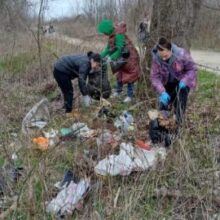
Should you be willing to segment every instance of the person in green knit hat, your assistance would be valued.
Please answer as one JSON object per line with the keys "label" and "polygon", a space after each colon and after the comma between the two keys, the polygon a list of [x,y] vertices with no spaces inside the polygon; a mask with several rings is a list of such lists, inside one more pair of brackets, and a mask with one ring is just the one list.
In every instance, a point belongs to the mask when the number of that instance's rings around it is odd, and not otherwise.
{"label": "person in green knit hat", "polygon": [[116,97],[120,95],[123,89],[123,85],[127,83],[127,96],[124,100],[125,104],[126,103],[131,101],[134,94],[133,90],[134,84],[139,78],[140,75],[139,56],[137,51],[133,44],[126,34],[126,25],[123,21],[114,26],[113,22],[107,19],[103,19],[97,26],[97,32],[103,34],[108,37],[108,43],[106,47],[102,51],[100,54],[102,58],[106,58],[107,62],[112,62],[117,61],[123,58],[124,64],[120,66],[117,70],[112,70],[114,75],[116,74],[117,81],[117,85],[116,92],[112,95]]}

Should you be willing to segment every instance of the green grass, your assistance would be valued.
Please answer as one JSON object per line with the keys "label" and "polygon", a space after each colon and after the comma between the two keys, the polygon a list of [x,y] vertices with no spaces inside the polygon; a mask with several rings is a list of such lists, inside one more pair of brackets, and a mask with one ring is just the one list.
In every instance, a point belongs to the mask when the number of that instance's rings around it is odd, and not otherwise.
{"label": "green grass", "polygon": [[[181,138],[176,141],[169,151],[165,162],[158,164],[155,170],[149,172],[135,173],[127,177],[114,177],[103,180],[94,175],[93,180],[102,182],[102,187],[97,190],[97,193],[89,193],[84,208],[86,210],[90,209],[91,213],[97,212],[104,219],[172,219],[178,207],[182,215],[187,212],[193,213],[193,209],[189,208],[185,200],[168,197],[155,197],[154,190],[161,187],[165,187],[169,189],[177,189],[186,194],[192,194],[196,197],[200,198],[206,195],[207,191],[210,187],[210,177],[197,172],[204,169],[210,169],[215,168],[215,164],[213,160],[213,150],[210,146],[209,134],[216,135],[219,133],[219,121],[213,121],[219,108],[220,76],[204,71],[199,71],[198,78],[198,88],[190,98],[189,106],[195,106],[195,110],[188,115],[193,124],[192,128],[186,128],[183,132]],[[23,179],[16,187],[16,191],[23,189],[22,194],[22,199],[18,208],[17,213],[20,219],[27,219],[31,216],[30,212],[40,219],[50,219],[50,216],[45,217],[43,204],[47,198],[48,202],[53,196],[53,184],[62,179],[64,171],[77,165],[83,163],[77,159],[77,154],[82,154],[83,150],[94,146],[88,146],[88,144],[73,140],[62,144],[44,153],[37,152],[27,148],[31,146],[30,140],[26,142],[22,139],[25,150],[20,149],[20,157],[23,159],[22,164],[26,169],[27,173],[36,165],[36,169],[26,183]],[[21,73],[34,62],[35,58],[26,54],[22,54],[9,59],[9,58],[0,61],[0,69],[8,71],[15,74]],[[71,120],[64,120],[63,116],[54,116],[46,129],[53,128],[58,130],[62,127],[69,127],[75,121]],[[127,110],[130,106],[124,104],[120,101],[112,100],[113,104],[113,111],[119,115],[123,110]],[[147,114],[147,109],[138,108],[131,111],[136,120],[142,114]],[[117,190],[120,185],[121,189],[118,200],[117,208],[114,211],[112,206]],[[206,206],[208,210],[213,204],[209,203],[208,199],[204,200],[200,203],[198,198],[198,207]],[[207,116],[203,116],[199,113],[203,107],[208,107],[212,106],[211,110]],[[86,108],[82,108],[79,113],[93,117],[94,112]],[[74,215],[76,219],[86,219],[83,212],[76,211]],[[51,101],[57,96],[56,91],[50,91],[47,95]],[[33,188],[33,198],[30,198],[29,192],[29,188]],[[3,164],[5,159],[1,155],[0,160],[0,168]],[[111,75],[111,84],[115,83],[115,77]],[[13,95],[8,101],[16,103]],[[4,140],[4,144],[8,144],[9,140]],[[53,44],[47,46],[53,49]],[[205,121],[209,122],[206,126]],[[84,172],[84,166],[81,172]]]}
{"label": "green grass", "polygon": [[200,103],[205,102],[215,97],[219,91],[220,87],[220,77],[216,74],[202,70],[200,70],[198,76],[198,82],[199,90],[196,92],[197,98]]}
{"label": "green grass", "polygon": [[33,63],[33,62],[37,62],[36,56],[33,53],[29,52],[25,52],[27,53],[17,54],[19,55],[1,57],[0,60],[0,69],[1,71],[5,71],[6,73],[15,74],[20,74],[25,72],[27,67]]}

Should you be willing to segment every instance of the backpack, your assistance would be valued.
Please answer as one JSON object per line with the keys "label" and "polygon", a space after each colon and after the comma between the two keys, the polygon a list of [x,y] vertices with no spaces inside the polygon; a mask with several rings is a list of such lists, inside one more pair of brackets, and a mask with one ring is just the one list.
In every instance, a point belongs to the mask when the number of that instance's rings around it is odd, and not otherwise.
{"label": "backpack", "polygon": [[148,40],[150,36],[150,35],[147,29],[148,29],[148,24],[144,22],[141,22],[138,27],[137,34],[137,38],[140,43],[146,43]]}

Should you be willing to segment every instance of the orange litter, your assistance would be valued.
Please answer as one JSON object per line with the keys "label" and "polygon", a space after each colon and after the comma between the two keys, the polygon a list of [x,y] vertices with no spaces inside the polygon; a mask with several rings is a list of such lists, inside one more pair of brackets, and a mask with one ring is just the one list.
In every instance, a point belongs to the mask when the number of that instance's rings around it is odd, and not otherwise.
{"label": "orange litter", "polygon": [[148,143],[143,142],[145,141],[140,140],[136,140],[135,144],[136,146],[146,150],[150,150],[151,149],[151,145]]}
{"label": "orange litter", "polygon": [[42,151],[46,151],[47,150],[49,145],[49,141],[48,138],[40,137],[36,137],[38,138],[34,138],[32,139],[33,143],[37,144],[36,145],[35,149],[38,149]]}

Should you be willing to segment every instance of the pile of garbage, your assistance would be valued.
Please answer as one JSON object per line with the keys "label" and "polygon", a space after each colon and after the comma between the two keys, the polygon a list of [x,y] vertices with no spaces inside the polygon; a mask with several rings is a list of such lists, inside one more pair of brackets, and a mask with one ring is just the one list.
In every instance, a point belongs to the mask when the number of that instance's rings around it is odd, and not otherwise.
{"label": "pile of garbage", "polygon": [[[22,125],[22,130],[23,134],[32,138],[32,148],[46,153],[51,147],[58,146],[60,142],[64,142],[68,140],[82,140],[82,142],[89,140],[93,140],[92,150],[96,152],[97,156],[92,158],[93,170],[93,174],[99,176],[127,176],[134,172],[143,172],[154,168],[159,160],[164,160],[166,157],[166,147],[154,147],[154,143],[165,142],[165,146],[170,145],[171,141],[169,134],[169,129],[174,129],[175,125],[166,112],[149,111],[150,125],[150,136],[151,140],[137,140],[134,135],[137,128],[134,118],[130,112],[126,111],[122,111],[118,116],[111,111],[111,103],[102,101],[102,105],[95,117],[101,118],[109,122],[115,127],[114,131],[107,129],[90,129],[86,123],[82,122],[76,122],[69,126],[58,129],[47,129],[47,125],[50,120],[50,116],[48,106],[48,101],[44,98],[30,110],[23,120]],[[91,189],[91,176],[88,175],[81,178],[76,177],[70,169],[65,174],[63,180],[55,184],[55,187],[58,191],[55,197],[45,203],[47,212],[60,217],[72,214],[74,210],[80,208],[82,201],[88,194]],[[13,169],[13,178],[16,179],[21,175],[21,168]],[[85,157],[89,157],[93,154],[88,149],[84,149]],[[2,192],[3,190],[0,183],[0,189]],[[38,135],[40,131],[42,135]]]}

